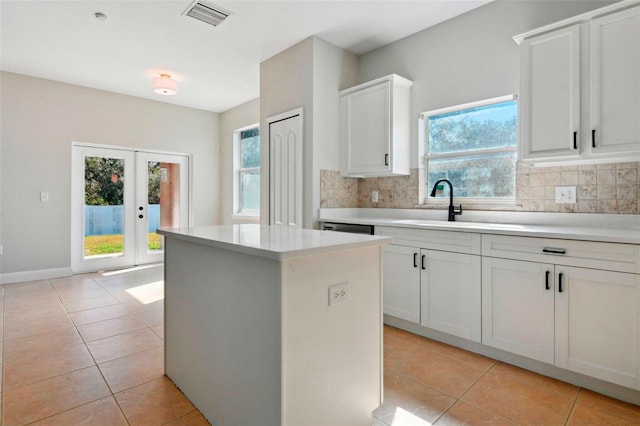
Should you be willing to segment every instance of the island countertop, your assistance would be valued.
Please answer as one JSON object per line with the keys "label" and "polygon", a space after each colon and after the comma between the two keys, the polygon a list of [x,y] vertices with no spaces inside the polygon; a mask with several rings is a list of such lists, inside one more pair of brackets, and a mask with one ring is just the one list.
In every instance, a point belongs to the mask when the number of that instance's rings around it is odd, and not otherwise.
{"label": "island countertop", "polygon": [[369,235],[322,231],[281,226],[269,226],[253,224],[207,226],[176,228],[166,228],[158,230],[159,234],[169,237],[225,249],[275,260],[282,260],[362,247],[384,245],[390,243],[392,238]]}

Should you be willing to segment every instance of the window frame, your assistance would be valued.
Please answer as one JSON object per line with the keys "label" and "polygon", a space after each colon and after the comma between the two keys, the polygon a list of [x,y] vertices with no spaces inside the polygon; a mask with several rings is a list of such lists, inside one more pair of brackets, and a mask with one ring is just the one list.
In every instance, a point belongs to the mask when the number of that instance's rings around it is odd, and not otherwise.
{"label": "window frame", "polygon": [[[242,132],[256,128],[260,130],[259,122],[234,130],[233,135],[233,210],[232,217],[240,219],[247,218],[256,219],[260,217],[260,207],[256,210],[242,210],[242,196],[241,175],[246,173],[258,171],[261,177],[261,168],[259,164],[257,167],[243,168],[242,165],[242,153],[241,134]],[[259,204],[260,200],[258,200],[258,206]]]}
{"label": "window frame", "polygon": [[[422,151],[420,166],[424,169],[422,185],[425,185],[425,195],[422,201],[424,205],[431,206],[449,206],[449,197],[430,197],[431,188],[427,187],[429,174],[428,161],[434,159],[452,159],[458,157],[466,157],[481,154],[490,154],[515,153],[514,167],[517,167],[518,155],[518,148],[519,138],[517,137],[516,145],[511,147],[491,148],[478,150],[441,154],[429,154],[428,131],[428,119],[432,116],[501,103],[513,101],[517,102],[517,94],[511,94],[439,109],[428,111],[420,114],[419,119],[419,134],[420,148]],[[515,175],[514,180],[513,197],[462,197],[454,196],[454,203],[463,203],[468,206],[495,207],[516,207],[516,198]]]}

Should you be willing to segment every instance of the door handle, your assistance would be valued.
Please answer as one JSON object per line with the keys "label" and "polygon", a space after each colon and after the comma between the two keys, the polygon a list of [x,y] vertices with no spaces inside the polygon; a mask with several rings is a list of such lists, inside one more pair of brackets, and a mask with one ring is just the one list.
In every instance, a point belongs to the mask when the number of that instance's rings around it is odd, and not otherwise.
{"label": "door handle", "polygon": [[138,210],[139,209],[141,211],[145,208],[143,206],[139,206]]}
{"label": "door handle", "polygon": [[385,154],[385,166],[388,166],[389,164],[389,154]]}
{"label": "door handle", "polygon": [[422,270],[426,270],[425,261],[426,255],[422,255],[421,258],[421,268]]}
{"label": "door handle", "polygon": [[573,134],[573,149],[576,150],[577,148],[577,131],[574,131]]}
{"label": "door handle", "polygon": [[414,253],[413,256],[413,264],[414,268],[418,267],[417,260],[418,253]]}
{"label": "door handle", "polygon": [[563,292],[562,283],[563,273],[559,273],[558,278],[558,292],[561,293]]}
{"label": "door handle", "polygon": [[137,217],[141,219],[145,217],[141,214]]}
{"label": "door handle", "polygon": [[592,129],[592,147],[595,148],[596,146],[595,136],[596,130],[594,129]]}
{"label": "door handle", "polygon": [[550,271],[547,270],[545,273],[545,289],[548,290],[550,289],[549,276],[550,278]]}

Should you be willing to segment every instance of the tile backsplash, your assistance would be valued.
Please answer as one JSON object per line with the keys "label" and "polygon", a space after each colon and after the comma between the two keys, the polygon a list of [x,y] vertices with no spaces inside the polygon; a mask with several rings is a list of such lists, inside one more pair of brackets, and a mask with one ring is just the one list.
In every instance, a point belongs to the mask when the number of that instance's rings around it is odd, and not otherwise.
{"label": "tile backsplash", "polygon": [[[502,210],[546,212],[632,214],[640,213],[639,189],[640,185],[640,163],[633,162],[591,165],[540,167],[517,166],[516,177],[516,205],[512,207],[501,207]],[[422,169],[411,169],[411,174],[407,176],[368,178],[354,178],[342,177],[340,171],[321,170],[321,208],[370,208],[374,207],[387,208],[426,208],[419,203],[424,197]],[[555,190],[556,186],[576,186],[577,200],[576,204],[555,204]],[[371,201],[371,191],[378,191],[379,197],[378,204]]]}

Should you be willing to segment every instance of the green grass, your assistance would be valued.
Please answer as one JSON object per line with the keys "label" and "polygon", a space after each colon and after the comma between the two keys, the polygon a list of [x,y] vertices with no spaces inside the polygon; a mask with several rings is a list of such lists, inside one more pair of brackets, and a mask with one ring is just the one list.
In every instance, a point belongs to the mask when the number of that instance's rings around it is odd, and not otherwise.
{"label": "green grass", "polygon": [[[84,253],[84,257],[99,255],[122,253],[124,237],[121,233],[114,235],[85,236]],[[148,251],[159,250],[161,247],[161,236],[155,232],[148,234]]]}

